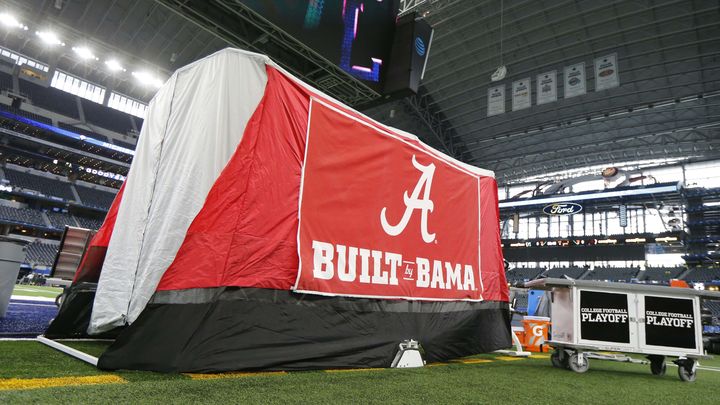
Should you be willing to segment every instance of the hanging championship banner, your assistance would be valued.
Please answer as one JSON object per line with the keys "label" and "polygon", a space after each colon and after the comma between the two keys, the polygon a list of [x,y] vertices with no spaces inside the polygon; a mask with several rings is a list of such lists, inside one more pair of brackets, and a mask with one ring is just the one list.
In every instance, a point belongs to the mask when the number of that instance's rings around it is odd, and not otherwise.
{"label": "hanging championship banner", "polygon": [[529,77],[524,79],[513,82],[512,87],[512,110],[514,111],[523,109],[531,107],[531,80]]}
{"label": "hanging championship banner", "polygon": [[549,72],[543,73],[537,76],[537,104],[539,105],[547,103],[557,101],[557,83],[556,78],[557,74],[555,70]]}
{"label": "hanging championship banner", "polygon": [[619,77],[617,63],[617,58],[616,54],[612,54],[595,59],[594,63],[595,77],[595,87],[596,91],[617,87],[619,86]]}
{"label": "hanging championship banner", "polygon": [[505,85],[499,85],[488,89],[487,116],[491,116],[505,113]]}
{"label": "hanging championship banner", "polygon": [[568,98],[585,94],[586,93],[585,62],[564,67],[564,97]]}

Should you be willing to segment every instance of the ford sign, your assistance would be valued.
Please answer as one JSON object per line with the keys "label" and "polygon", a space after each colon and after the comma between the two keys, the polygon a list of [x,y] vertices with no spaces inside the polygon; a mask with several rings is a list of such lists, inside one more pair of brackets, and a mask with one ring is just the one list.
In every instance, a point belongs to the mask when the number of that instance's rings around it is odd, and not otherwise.
{"label": "ford sign", "polygon": [[543,212],[548,215],[569,215],[576,214],[582,211],[583,207],[579,204],[575,203],[554,203],[544,207]]}

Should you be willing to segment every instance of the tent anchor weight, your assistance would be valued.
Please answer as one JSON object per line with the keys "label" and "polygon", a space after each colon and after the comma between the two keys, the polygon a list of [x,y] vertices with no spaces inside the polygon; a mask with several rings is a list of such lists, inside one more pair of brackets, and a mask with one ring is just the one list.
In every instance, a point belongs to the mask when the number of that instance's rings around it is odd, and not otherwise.
{"label": "tent anchor weight", "polygon": [[516,334],[511,332],[512,339],[515,346],[515,350],[496,350],[495,353],[503,354],[516,357],[529,357],[532,352],[524,351],[521,343],[519,339]]}
{"label": "tent anchor weight", "polygon": [[43,335],[37,336],[37,341],[50,347],[69,355],[78,359],[86,362],[96,367],[98,363],[98,358],[85,353],[53,340],[47,338]]}
{"label": "tent anchor weight", "polygon": [[391,365],[391,368],[413,368],[422,367],[426,364],[421,353],[421,348],[418,341],[411,339],[409,340],[405,340],[399,344],[399,350],[395,356]]}

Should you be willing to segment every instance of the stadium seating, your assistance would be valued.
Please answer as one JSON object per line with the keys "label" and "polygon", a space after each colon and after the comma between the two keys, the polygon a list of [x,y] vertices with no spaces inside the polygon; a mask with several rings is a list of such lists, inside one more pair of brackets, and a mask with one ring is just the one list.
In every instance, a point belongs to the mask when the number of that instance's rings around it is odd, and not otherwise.
{"label": "stadium seating", "polygon": [[523,283],[527,281],[531,280],[537,277],[545,269],[543,268],[529,267],[531,268],[514,268],[506,272],[507,281],[513,284]]}
{"label": "stadium seating", "polygon": [[720,300],[703,300],[702,304],[704,308],[707,308],[711,313],[714,319],[713,318],[713,323],[716,324],[720,323]]}
{"label": "stadium seating", "polygon": [[579,279],[587,270],[586,268],[570,267],[565,268],[553,268],[548,270],[544,275],[549,278],[563,278],[565,275],[573,279]]}
{"label": "stadium seating", "polygon": [[690,270],[683,278],[685,280],[691,282],[699,282],[720,281],[720,268],[706,267],[699,267]]}
{"label": "stadium seating", "polygon": [[77,224],[73,217],[70,214],[54,212],[47,212],[46,214],[52,226],[57,229],[64,229],[65,225],[72,226],[77,226]]}
{"label": "stadium seating", "polygon": [[58,246],[53,244],[45,243],[38,241],[34,241],[26,246],[26,255],[25,262],[32,266],[36,265],[53,266],[58,249]]}
{"label": "stadium seating", "polygon": [[13,89],[12,80],[12,76],[4,72],[0,72],[0,89],[5,90],[11,90]]}
{"label": "stadium seating", "polygon": [[639,268],[629,268],[597,267],[595,269],[589,272],[584,278],[586,280],[614,281],[625,282],[629,282],[636,277],[639,271]]}
{"label": "stadium seating", "polygon": [[95,139],[101,141],[105,142],[109,142],[109,138],[105,136],[92,131],[91,131],[68,124],[59,121],[59,127],[66,130]]}
{"label": "stadium seating", "polygon": [[107,192],[94,189],[82,186],[76,185],[76,189],[84,205],[102,209],[108,209],[112,203],[114,198],[114,194]]}
{"label": "stadium seating", "polygon": [[79,119],[79,115],[76,100],[76,96],[50,87],[46,87],[24,80],[19,80],[21,94],[27,96],[34,105],[49,111],[52,111],[71,118]]}
{"label": "stadium seating", "polygon": [[48,195],[58,197],[68,201],[74,201],[75,199],[70,183],[64,182],[11,169],[5,168],[4,170],[6,179],[10,182],[11,185],[16,186],[35,191]]}
{"label": "stadium seating", "polygon": [[34,120],[45,124],[52,125],[52,119],[36,114],[9,106],[0,103],[0,109],[1,109],[16,115]]}
{"label": "stadium seating", "polygon": [[104,106],[82,98],[81,101],[86,118],[88,122],[109,130],[117,132],[121,134],[125,134],[133,128],[128,114],[108,108]]}
{"label": "stadium seating", "polygon": [[527,312],[529,294],[528,296],[528,290],[522,289],[512,289],[510,296],[510,301],[515,300],[515,304],[514,309],[520,312]]}
{"label": "stadium seating", "polygon": [[0,205],[0,220],[7,221],[7,222],[25,224],[46,227],[47,226],[42,216],[40,211],[22,208],[15,208],[3,205]]}
{"label": "stadium seating", "polygon": [[136,146],[136,145],[126,142],[115,139],[113,139],[113,143],[118,146],[133,150],[135,150]]}
{"label": "stadium seating", "polygon": [[99,229],[102,224],[103,221],[98,219],[82,217],[80,216],[74,216],[77,221],[80,227],[88,229]]}
{"label": "stadium seating", "polygon": [[681,267],[664,267],[656,268],[648,267],[645,271],[640,273],[639,277],[641,281],[660,282],[669,282],[670,279],[677,278],[685,269]]}

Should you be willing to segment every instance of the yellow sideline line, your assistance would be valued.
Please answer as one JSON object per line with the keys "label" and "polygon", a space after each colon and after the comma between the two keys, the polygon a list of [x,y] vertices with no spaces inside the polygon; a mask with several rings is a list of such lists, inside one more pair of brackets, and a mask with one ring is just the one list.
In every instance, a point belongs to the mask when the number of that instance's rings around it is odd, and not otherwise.
{"label": "yellow sideline line", "polygon": [[[260,376],[267,376],[284,375],[290,373],[285,371],[275,371],[271,372],[230,372],[206,374],[202,373],[184,373],[182,374],[195,380],[233,378],[238,378]],[[491,363],[497,360],[506,361],[512,361],[525,359],[522,357],[498,356],[491,359],[469,359],[451,360],[450,363],[472,364],[478,364]],[[356,369],[335,369],[321,370],[327,373],[343,373],[362,372],[386,370],[386,368],[360,368]],[[449,363],[430,363],[425,366],[430,367],[445,366]],[[539,355],[531,355],[532,358],[549,358],[549,355],[537,354]]]}
{"label": "yellow sideline line", "polygon": [[44,378],[27,378],[29,379],[18,378],[0,379],[0,391],[7,390],[17,390],[36,389],[54,387],[85,385],[110,384],[127,383],[125,379],[115,375],[98,375],[96,376],[62,377]]}
{"label": "yellow sideline line", "polygon": [[503,356],[497,356],[496,358],[497,360],[506,361],[513,361],[522,360],[525,358],[521,357]]}
{"label": "yellow sideline line", "polygon": [[464,360],[457,360],[457,362],[464,364],[476,364],[489,363],[495,361],[491,359],[466,359]]}
{"label": "yellow sideline line", "polygon": [[387,370],[384,368],[360,368],[356,369],[333,369],[323,370],[327,373],[338,373],[357,372],[370,371],[374,371]]}
{"label": "yellow sideline line", "polygon": [[215,373],[211,374],[195,373],[183,373],[184,375],[189,377],[195,380],[216,379],[231,378],[237,378],[259,376],[282,375],[288,374],[284,371],[275,371],[273,372],[237,372]]}

